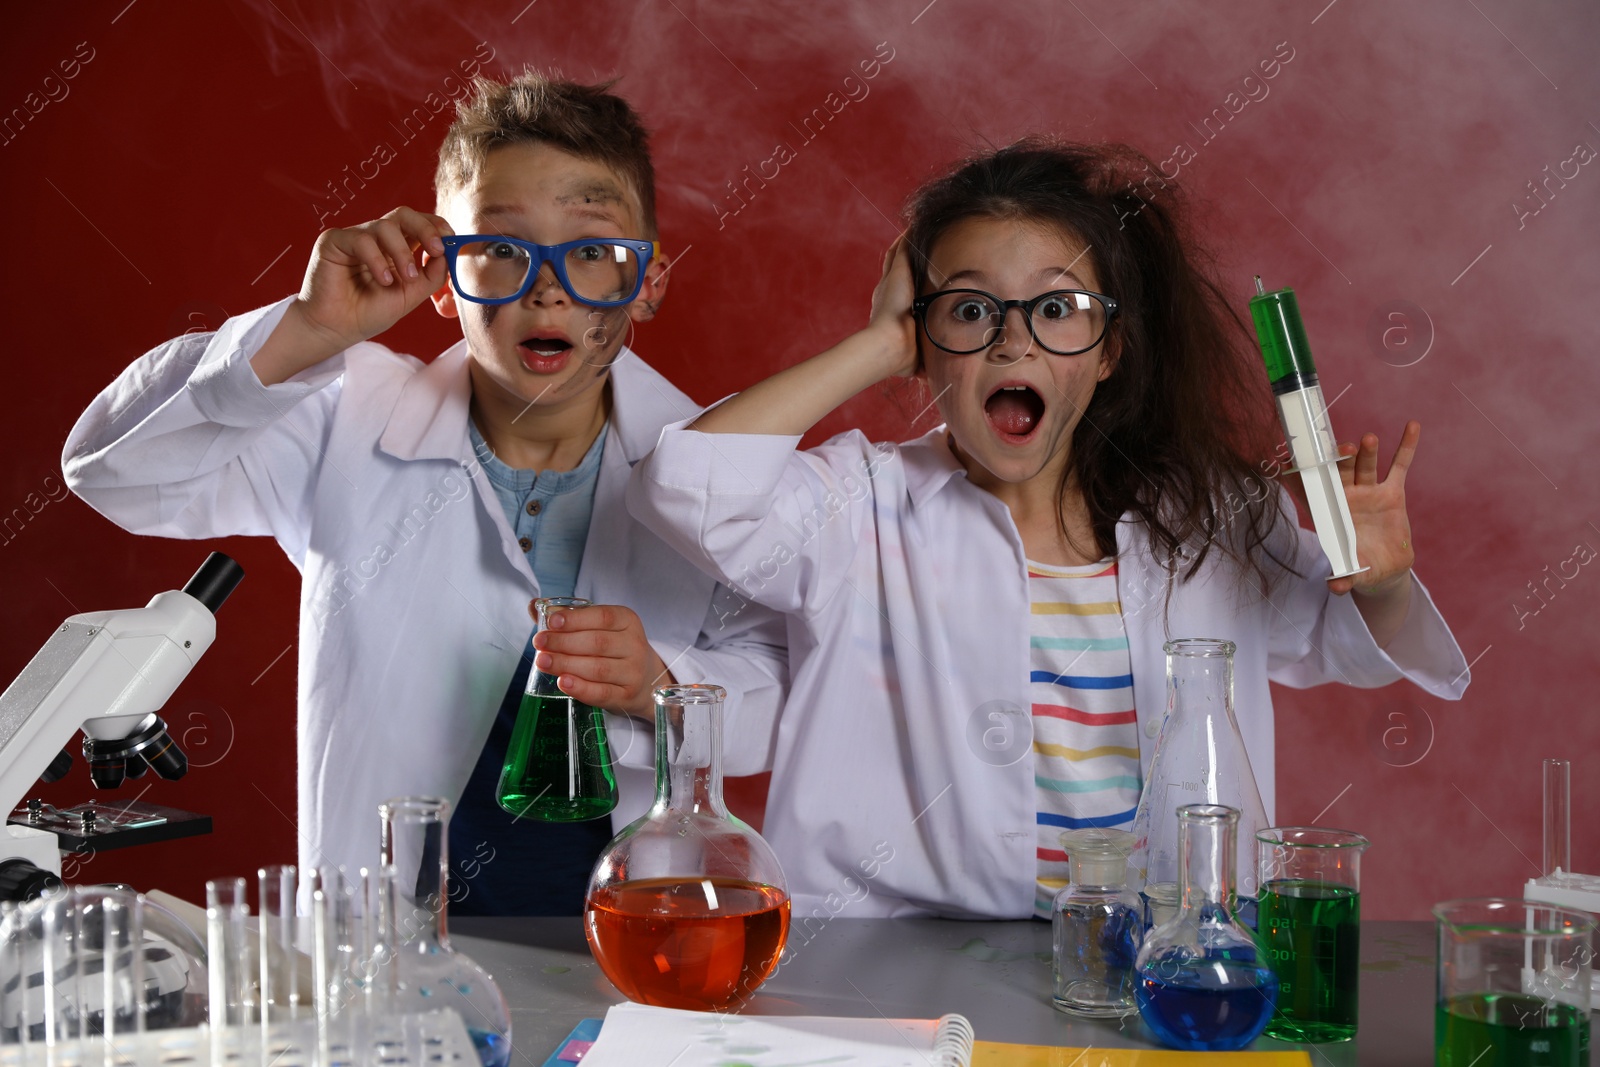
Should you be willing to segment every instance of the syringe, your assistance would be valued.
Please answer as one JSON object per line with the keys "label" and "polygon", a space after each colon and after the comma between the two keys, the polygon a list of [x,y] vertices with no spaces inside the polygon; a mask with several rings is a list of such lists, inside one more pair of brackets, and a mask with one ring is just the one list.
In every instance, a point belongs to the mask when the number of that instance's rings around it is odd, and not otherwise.
{"label": "syringe", "polygon": [[1356,534],[1338,468],[1340,458],[1293,290],[1289,288],[1265,292],[1260,276],[1255,276],[1257,295],[1250,300],[1250,309],[1295,468],[1301,477],[1318,539],[1331,565],[1333,578],[1345,577],[1366,570],[1357,560]]}

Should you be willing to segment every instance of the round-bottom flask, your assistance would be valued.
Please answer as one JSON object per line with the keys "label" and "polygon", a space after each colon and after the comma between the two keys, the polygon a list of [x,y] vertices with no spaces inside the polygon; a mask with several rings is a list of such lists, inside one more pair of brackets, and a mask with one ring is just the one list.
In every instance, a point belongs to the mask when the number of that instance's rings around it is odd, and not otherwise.
{"label": "round-bottom flask", "polygon": [[646,815],[623,829],[603,851],[590,878],[585,915],[586,936],[600,969],[626,997],[640,1003],[691,1010],[724,1010],[744,1002],[776,968],[790,922],[790,901],[777,857],[758,833],[728,813],[723,800],[721,762],[721,708],[725,690],[713,685],[674,685],[655,689],[657,788],[655,803]]}
{"label": "round-bottom flask", "polygon": [[1178,916],[1149,931],[1136,961],[1138,1006],[1142,1018],[1161,1042],[1177,1049],[1200,1051],[1230,1051],[1242,1048],[1260,1035],[1273,1015],[1279,980],[1258,954],[1254,938],[1234,917],[1237,900],[1234,881],[1238,809],[1219,805],[1193,804],[1177,808],[1182,895]]}
{"label": "round-bottom flask", "polygon": [[1133,834],[1122,830],[1091,828],[1064,832],[1059,837],[1071,863],[1071,882],[1059,892],[1053,903],[1053,1005],[1068,1014],[1111,1019],[1135,1013],[1134,963],[1142,941],[1143,925],[1140,900],[1125,885]]}
{"label": "round-bottom flask", "polygon": [[506,1002],[490,975],[472,959],[452,948],[447,932],[448,802],[440,798],[406,797],[389,800],[379,806],[382,825],[379,904],[383,933],[380,954],[387,963],[385,996],[395,1012],[421,1012],[449,1008],[460,1014],[484,1067],[506,1067],[511,1057],[511,1022]]}

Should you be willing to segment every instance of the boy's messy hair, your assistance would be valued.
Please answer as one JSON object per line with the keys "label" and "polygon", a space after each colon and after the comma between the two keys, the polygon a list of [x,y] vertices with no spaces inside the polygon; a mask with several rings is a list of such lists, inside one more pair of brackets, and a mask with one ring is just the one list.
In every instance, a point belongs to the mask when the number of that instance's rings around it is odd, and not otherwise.
{"label": "boy's messy hair", "polygon": [[966,218],[1020,219],[1048,224],[1086,244],[1102,291],[1120,303],[1104,341],[1115,368],[1097,387],[1072,436],[1070,464],[1062,487],[1061,528],[1065,535],[1065,492],[1068,481],[1081,488],[1101,555],[1116,554],[1116,524],[1130,511],[1144,523],[1154,555],[1183,578],[1193,577],[1214,545],[1265,584],[1282,575],[1267,539],[1282,517],[1278,492],[1256,462],[1272,454],[1278,435],[1267,386],[1245,324],[1213,277],[1213,265],[1188,229],[1180,191],[1147,157],[1125,145],[1071,143],[1033,137],[967,160],[915,193],[906,210],[911,261],[918,293],[929,291],[929,252],[949,226]]}
{"label": "boy's messy hair", "polygon": [[629,183],[640,199],[646,238],[656,238],[655,183],[646,127],[628,102],[609,91],[616,81],[587,85],[529,70],[506,84],[481,76],[474,79],[472,92],[458,105],[457,114],[441,145],[435,179],[436,192],[441,202],[474,180],[491,150],[510,143],[546,143],[579,157],[604,164]]}

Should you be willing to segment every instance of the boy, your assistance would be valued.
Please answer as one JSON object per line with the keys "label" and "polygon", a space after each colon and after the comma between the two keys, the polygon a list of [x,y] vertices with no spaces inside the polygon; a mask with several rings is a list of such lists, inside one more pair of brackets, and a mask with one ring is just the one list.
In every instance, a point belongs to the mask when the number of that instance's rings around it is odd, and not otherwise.
{"label": "boy", "polygon": [[[175,339],[140,358],[94,401],[68,437],[62,464],[73,491],[130,532],[196,538],[243,534],[274,535],[301,572],[298,756],[300,865],[372,865],[377,805],[390,795],[437,795],[451,799],[452,901],[456,914],[578,914],[591,865],[613,832],[646,810],[653,793],[652,686],[677,681],[713,681],[728,689],[730,714],[770,723],[783,696],[782,621],[721,591],[627,514],[622,495],[632,465],[652,448],[661,428],[698,408],[622,344],[631,324],[652,318],[666,292],[668,264],[655,241],[654,183],[646,133],[629,104],[601,87],[525,74],[506,85],[480,78],[440,147],[436,216],[401,207],[378,220],[319,236],[299,296],[227,321],[216,334]],[[572,697],[605,708],[622,798],[611,820],[562,825],[515,819],[497,807],[493,794],[531,661],[529,613],[534,597],[578,595],[597,606],[561,613],[562,629],[539,635],[538,661]],[[430,297],[440,315],[460,320],[464,339],[427,365],[367,341]],[[728,774],[769,758],[729,744]]]}

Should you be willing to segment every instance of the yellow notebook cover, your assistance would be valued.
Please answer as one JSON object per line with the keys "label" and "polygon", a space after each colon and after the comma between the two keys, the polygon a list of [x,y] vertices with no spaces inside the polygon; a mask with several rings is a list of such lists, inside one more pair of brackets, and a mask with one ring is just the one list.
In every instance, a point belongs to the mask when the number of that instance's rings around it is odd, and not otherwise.
{"label": "yellow notebook cover", "polygon": [[1312,1067],[1309,1055],[1303,1049],[1262,1052],[1183,1052],[1168,1050],[1073,1048],[999,1043],[979,1040],[975,1042],[971,1064],[975,1067],[1197,1067],[1202,1064],[1220,1067]]}

